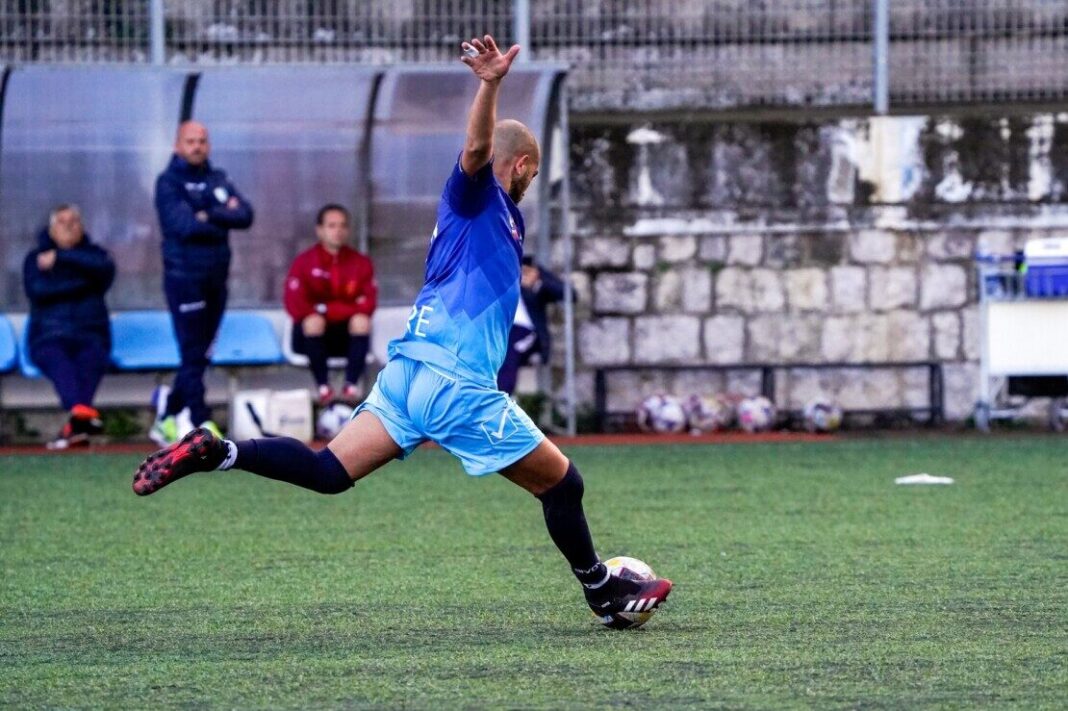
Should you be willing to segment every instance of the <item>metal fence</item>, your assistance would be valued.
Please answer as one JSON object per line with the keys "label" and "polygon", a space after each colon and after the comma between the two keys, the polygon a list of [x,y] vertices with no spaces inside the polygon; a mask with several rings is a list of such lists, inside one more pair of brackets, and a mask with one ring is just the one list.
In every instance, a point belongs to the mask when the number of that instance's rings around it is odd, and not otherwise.
{"label": "metal fence", "polygon": [[898,105],[935,104],[966,102],[1034,101],[1061,100],[1068,98],[1068,3],[1063,0],[891,0],[890,5],[890,35],[889,70],[891,103]]}
{"label": "metal fence", "polygon": [[[539,60],[557,60],[571,64],[572,107],[577,110],[720,109],[756,107],[867,107],[874,103],[885,78],[891,107],[968,102],[1061,100],[1068,97],[1068,3],[1063,0],[0,0],[0,60],[13,62],[334,63],[382,64],[453,61],[462,38],[491,31],[504,43],[527,38],[527,56]],[[880,4],[888,14],[885,25],[877,25]],[[879,63],[876,49],[885,46],[884,65]]]}

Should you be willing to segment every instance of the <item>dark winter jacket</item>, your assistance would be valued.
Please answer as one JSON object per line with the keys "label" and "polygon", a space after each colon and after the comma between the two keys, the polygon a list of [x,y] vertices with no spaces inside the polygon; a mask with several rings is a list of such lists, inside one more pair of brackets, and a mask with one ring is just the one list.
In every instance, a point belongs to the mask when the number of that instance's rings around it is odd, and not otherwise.
{"label": "dark winter jacket", "polygon": [[536,291],[525,287],[521,288],[521,296],[532,321],[537,338],[537,350],[542,363],[548,363],[551,355],[551,340],[547,307],[551,303],[562,301],[564,297],[564,283],[557,275],[541,265],[537,265],[540,273],[540,283]]}
{"label": "dark winter jacket", "polygon": [[[28,340],[31,349],[40,341],[58,337],[73,338],[101,338],[110,344],[110,332],[108,312],[104,296],[114,280],[115,266],[106,250],[92,243],[87,233],[78,245],[70,249],[58,249],[45,229],[38,235],[38,246],[27,255],[23,268],[24,289],[30,302],[30,320]],[[51,270],[43,271],[37,267],[38,254],[56,249],[56,260]]]}
{"label": "dark winter jacket", "polygon": [[[253,222],[253,207],[236,189],[222,170],[213,168],[207,160],[202,166],[193,167],[175,154],[164,172],[156,179],[155,202],[163,236],[164,272],[171,274],[197,276],[227,274],[231,253],[228,241],[229,230],[248,228]],[[230,197],[237,197],[240,203],[233,211],[225,206]],[[198,212],[206,212],[208,220],[202,222],[196,216]]]}

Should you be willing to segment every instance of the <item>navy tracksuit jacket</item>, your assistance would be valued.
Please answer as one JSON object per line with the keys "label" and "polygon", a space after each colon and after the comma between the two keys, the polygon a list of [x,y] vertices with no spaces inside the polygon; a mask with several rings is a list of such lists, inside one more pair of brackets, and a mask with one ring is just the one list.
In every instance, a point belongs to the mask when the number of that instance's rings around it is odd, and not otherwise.
{"label": "navy tracksuit jacket", "polygon": [[498,373],[498,389],[511,394],[516,386],[518,370],[521,366],[528,364],[535,353],[539,355],[542,363],[548,363],[552,352],[547,306],[564,299],[564,282],[555,274],[539,264],[541,287],[536,291],[523,287],[521,291],[521,296],[530,316],[536,338],[533,347],[527,350],[517,350],[517,344],[530,336],[532,332],[526,328],[514,324],[510,331],[508,347],[501,368]]}
{"label": "navy tracksuit jacket", "polygon": [[[87,234],[73,249],[58,249],[45,229],[38,236],[38,245],[26,256],[23,267],[24,288],[30,304],[30,312],[27,339],[30,357],[36,366],[53,382],[64,408],[68,410],[79,404],[91,406],[97,388],[110,363],[110,323],[104,296],[114,280],[115,266],[107,252],[93,243]],[[44,272],[37,265],[37,255],[53,249],[57,251],[54,267]]]}
{"label": "navy tracksuit jacket", "polygon": [[[208,352],[222,318],[227,298],[227,282],[231,253],[228,241],[229,230],[248,228],[253,222],[253,207],[236,189],[223,171],[212,167],[208,161],[196,168],[175,155],[156,183],[155,202],[163,236],[164,288],[181,354],[181,362],[166,409],[166,415],[174,415],[189,406],[193,424],[200,424],[212,416],[205,402],[204,373],[209,362]],[[226,204],[231,197],[236,197],[240,204],[234,209],[227,209]],[[206,220],[198,219],[198,213],[204,213]]]}

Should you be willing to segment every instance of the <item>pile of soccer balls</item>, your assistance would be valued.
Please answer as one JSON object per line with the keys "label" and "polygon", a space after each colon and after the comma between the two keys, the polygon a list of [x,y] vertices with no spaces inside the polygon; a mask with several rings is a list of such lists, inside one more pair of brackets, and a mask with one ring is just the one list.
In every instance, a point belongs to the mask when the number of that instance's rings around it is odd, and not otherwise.
{"label": "pile of soccer balls", "polygon": [[[642,431],[660,433],[676,433],[687,432],[697,435],[736,428],[751,433],[770,431],[777,425],[778,415],[775,405],[764,396],[742,397],[728,395],[708,396],[692,395],[684,399],[662,393],[646,397],[639,405],[636,412],[637,425]],[[807,403],[801,413],[804,430],[816,433],[833,432],[841,426],[842,409],[827,397],[817,397]]]}

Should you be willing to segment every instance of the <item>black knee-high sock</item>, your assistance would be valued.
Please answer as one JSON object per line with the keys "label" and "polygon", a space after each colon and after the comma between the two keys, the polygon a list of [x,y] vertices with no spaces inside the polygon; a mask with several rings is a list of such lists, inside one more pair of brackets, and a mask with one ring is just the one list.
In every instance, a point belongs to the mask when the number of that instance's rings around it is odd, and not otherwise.
{"label": "black knee-high sock", "polygon": [[324,494],[342,493],[353,486],[353,482],[344,467],[329,448],[316,452],[296,439],[285,437],[246,440],[234,443],[237,452],[232,467],[273,479],[286,482]]}
{"label": "black knee-high sock", "polygon": [[309,336],[304,338],[304,349],[309,361],[309,366],[311,370],[317,386],[328,384],[328,376],[327,355],[325,341],[323,336]]}
{"label": "black knee-high sock", "polygon": [[365,335],[350,335],[349,340],[349,345],[347,357],[346,378],[346,383],[356,384],[359,380],[365,368],[367,355],[369,347],[369,336]]}
{"label": "black knee-high sock", "polygon": [[572,461],[564,478],[552,488],[538,497],[542,503],[545,520],[551,538],[567,560],[579,581],[588,587],[599,587],[607,578],[607,570],[596,554],[582,504],[584,489],[583,479]]}

